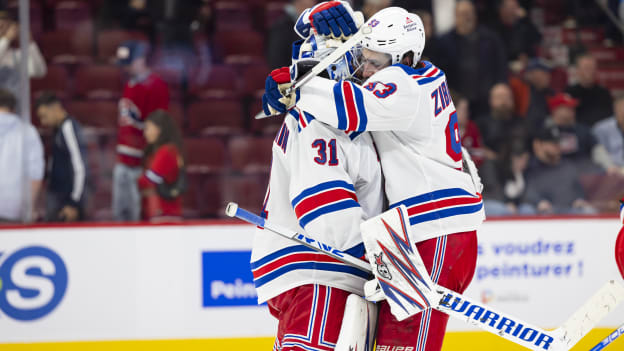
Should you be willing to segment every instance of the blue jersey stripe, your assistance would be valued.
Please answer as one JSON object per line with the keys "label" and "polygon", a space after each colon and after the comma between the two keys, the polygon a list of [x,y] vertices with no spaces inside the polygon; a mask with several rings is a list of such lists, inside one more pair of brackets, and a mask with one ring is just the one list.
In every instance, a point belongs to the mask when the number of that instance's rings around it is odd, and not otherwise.
{"label": "blue jersey stripe", "polygon": [[254,280],[257,289],[258,288],[276,278],[291,271],[296,270],[304,269],[345,273],[360,277],[364,279],[369,279],[369,273],[344,264],[321,262],[300,262],[298,263],[292,263],[281,267]]}
{"label": "blue jersey stripe", "polygon": [[349,83],[352,85],[352,89],[355,97],[355,100],[359,117],[359,126],[356,130],[361,132],[366,130],[368,118],[365,109],[362,92],[359,87],[356,87],[353,83]]}
{"label": "blue jersey stripe", "polygon": [[252,270],[260,267],[267,263],[272,261],[278,258],[292,253],[311,252],[317,252],[313,249],[302,245],[295,245],[297,246],[292,246],[281,249],[266,256],[256,261],[249,263]]}
{"label": "blue jersey stripe", "polygon": [[346,130],[347,126],[347,117],[344,105],[344,99],[342,95],[342,90],[341,86],[343,81],[340,81],[334,85],[333,91],[338,120],[338,130]]}
{"label": "blue jersey stripe", "polygon": [[478,212],[483,206],[483,201],[475,205],[448,208],[424,214],[410,217],[410,224],[413,225],[425,222],[458,215],[474,213]]}
{"label": "blue jersey stripe", "polygon": [[358,202],[352,199],[347,199],[339,202],[324,206],[310,212],[303,216],[299,219],[300,225],[304,228],[308,223],[321,216],[329,213],[338,211],[349,208],[360,207]]}
{"label": "blue jersey stripe", "polygon": [[431,82],[434,81],[443,76],[443,73],[439,73],[439,74],[432,77],[430,77],[419,79],[416,80],[419,85],[423,85]]}
{"label": "blue jersey stripe", "polygon": [[355,189],[353,185],[345,181],[339,180],[331,181],[319,184],[315,186],[309,188],[303,191],[291,201],[293,208],[297,204],[303,199],[309,196],[327,189],[341,187],[349,190],[355,192]]}
{"label": "blue jersey stripe", "polygon": [[461,196],[467,196],[474,197],[476,196],[463,189],[459,188],[449,188],[445,189],[438,190],[428,193],[423,194],[410,198],[401,201],[390,205],[390,209],[391,208],[397,207],[402,204],[408,207],[417,204],[421,203],[440,199],[448,197]]}

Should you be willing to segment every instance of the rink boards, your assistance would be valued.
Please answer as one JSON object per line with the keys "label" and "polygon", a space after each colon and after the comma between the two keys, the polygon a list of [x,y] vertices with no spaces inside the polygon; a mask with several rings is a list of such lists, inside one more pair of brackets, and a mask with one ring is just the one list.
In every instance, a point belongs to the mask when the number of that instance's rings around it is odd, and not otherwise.
{"label": "rink boards", "polygon": [[[258,307],[248,262],[255,227],[229,222],[209,222],[167,226],[130,225],[12,228],[0,230],[0,349],[5,350],[87,350],[109,349],[192,350],[198,349],[258,350],[271,348],[276,324],[264,305]],[[473,282],[465,294],[541,327],[553,328],[559,325],[600,286],[609,279],[619,279],[613,256],[615,239],[620,224],[616,218],[552,218],[545,219],[505,220],[487,221],[479,232],[479,260]],[[495,336],[477,331],[460,322],[451,320],[444,350],[521,350],[521,348]],[[624,306],[611,313],[576,349],[587,350],[624,321]],[[619,340],[611,349],[624,348],[624,340]]]}

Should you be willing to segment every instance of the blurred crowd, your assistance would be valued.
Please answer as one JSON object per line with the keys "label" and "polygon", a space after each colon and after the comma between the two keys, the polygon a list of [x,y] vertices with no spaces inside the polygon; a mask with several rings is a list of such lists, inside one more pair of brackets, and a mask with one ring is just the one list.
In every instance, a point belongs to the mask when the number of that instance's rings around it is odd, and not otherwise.
{"label": "blurred crowd", "polygon": [[[31,0],[31,35],[27,62],[32,88],[31,107],[33,128],[20,120],[19,68],[20,56],[16,1],[0,1],[0,166],[4,175],[0,185],[0,221],[42,220],[51,221],[101,220],[135,221],[139,220],[166,221],[203,217],[220,217],[225,202],[232,199],[255,211],[261,206],[270,166],[270,146],[280,119],[255,120],[266,76],[271,69],[290,65],[291,43],[298,38],[292,29],[299,14],[318,1],[115,0],[97,1]],[[615,212],[624,191],[624,50],[621,31],[624,9],[619,1],[459,0],[353,0],[351,5],[368,17],[387,6],[400,6],[422,16],[427,37],[423,59],[429,60],[446,72],[459,120],[462,142],[477,164],[485,187],[483,194],[487,216],[592,214]]]}

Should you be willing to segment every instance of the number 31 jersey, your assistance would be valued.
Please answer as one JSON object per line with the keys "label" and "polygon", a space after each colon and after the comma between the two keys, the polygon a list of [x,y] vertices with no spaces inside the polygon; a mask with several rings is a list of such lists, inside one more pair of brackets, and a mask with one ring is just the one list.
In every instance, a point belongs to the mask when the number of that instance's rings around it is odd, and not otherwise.
{"label": "number 31 jersey", "polygon": [[[272,222],[297,231],[324,244],[358,257],[363,257],[364,248],[360,232],[360,223],[381,212],[383,201],[380,164],[370,135],[366,133],[340,131],[316,120],[310,114],[296,108],[288,113],[272,147],[272,161],[270,179],[261,215]],[[363,295],[363,284],[368,277],[367,273],[267,230],[256,229],[251,260],[251,267],[260,303],[288,290],[306,284],[321,284]]]}
{"label": "number 31 jersey", "polygon": [[385,192],[391,207],[406,204],[416,242],[448,234],[476,230],[485,218],[482,199],[469,174],[462,171],[462,154],[457,115],[449,93],[444,72],[426,60],[418,69],[399,64],[387,67],[374,74],[362,86],[346,81],[335,82],[317,76],[300,89],[299,107],[311,113],[323,122],[342,130],[356,132],[371,131],[380,157],[385,184]]}

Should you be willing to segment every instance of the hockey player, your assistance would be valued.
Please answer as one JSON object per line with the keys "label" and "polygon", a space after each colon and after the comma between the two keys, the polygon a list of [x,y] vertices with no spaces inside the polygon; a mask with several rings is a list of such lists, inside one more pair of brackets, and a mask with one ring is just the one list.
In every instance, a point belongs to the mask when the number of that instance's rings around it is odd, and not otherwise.
{"label": "hockey player", "polygon": [[[477,254],[476,230],[484,219],[483,205],[478,182],[462,170],[462,152],[456,112],[450,96],[444,72],[429,62],[419,60],[425,44],[424,28],[419,17],[400,8],[392,7],[383,10],[372,16],[366,24],[371,30],[361,42],[361,77],[365,80],[361,86],[349,81],[332,81],[317,76],[290,96],[292,104],[296,99],[298,107],[312,114],[320,121],[347,132],[372,131],[385,179],[385,192],[391,208],[402,204],[407,206],[412,231],[417,238],[415,244],[434,282],[462,293],[471,281],[475,269]],[[399,323],[391,314],[387,303],[382,303],[378,322],[377,350],[388,350],[400,348],[406,350],[441,350],[448,316],[437,311],[428,310]],[[277,111],[285,111],[290,107],[274,98],[268,102]],[[266,96],[278,97],[280,91],[273,88]],[[339,36],[340,32],[332,31],[332,35]]]}
{"label": "hockey player", "polygon": [[[624,226],[620,230],[618,236],[616,240],[615,251],[615,259],[621,274],[624,280]],[[620,201],[621,205],[620,206],[620,219],[624,224],[624,197]]]}
{"label": "hockey player", "polygon": [[[272,164],[269,184],[261,215],[277,224],[298,230],[308,236],[357,257],[363,257],[364,248],[359,230],[360,222],[381,212],[383,195],[380,166],[369,133],[346,133],[319,122],[306,110],[295,107],[288,112],[272,146]],[[274,350],[333,350],[338,339],[347,297],[351,292],[363,296],[363,286],[369,274],[264,229],[257,229],[254,240],[251,261],[251,266],[259,302],[267,302],[271,314],[279,320]],[[318,60],[332,51],[311,36],[305,43],[295,45],[294,57]],[[274,84],[277,90],[280,83],[290,81],[290,69],[284,68],[272,72],[267,84]],[[344,77],[350,68],[342,61],[326,70],[329,77]],[[305,65],[303,61],[293,66],[292,72],[296,74]]]}

